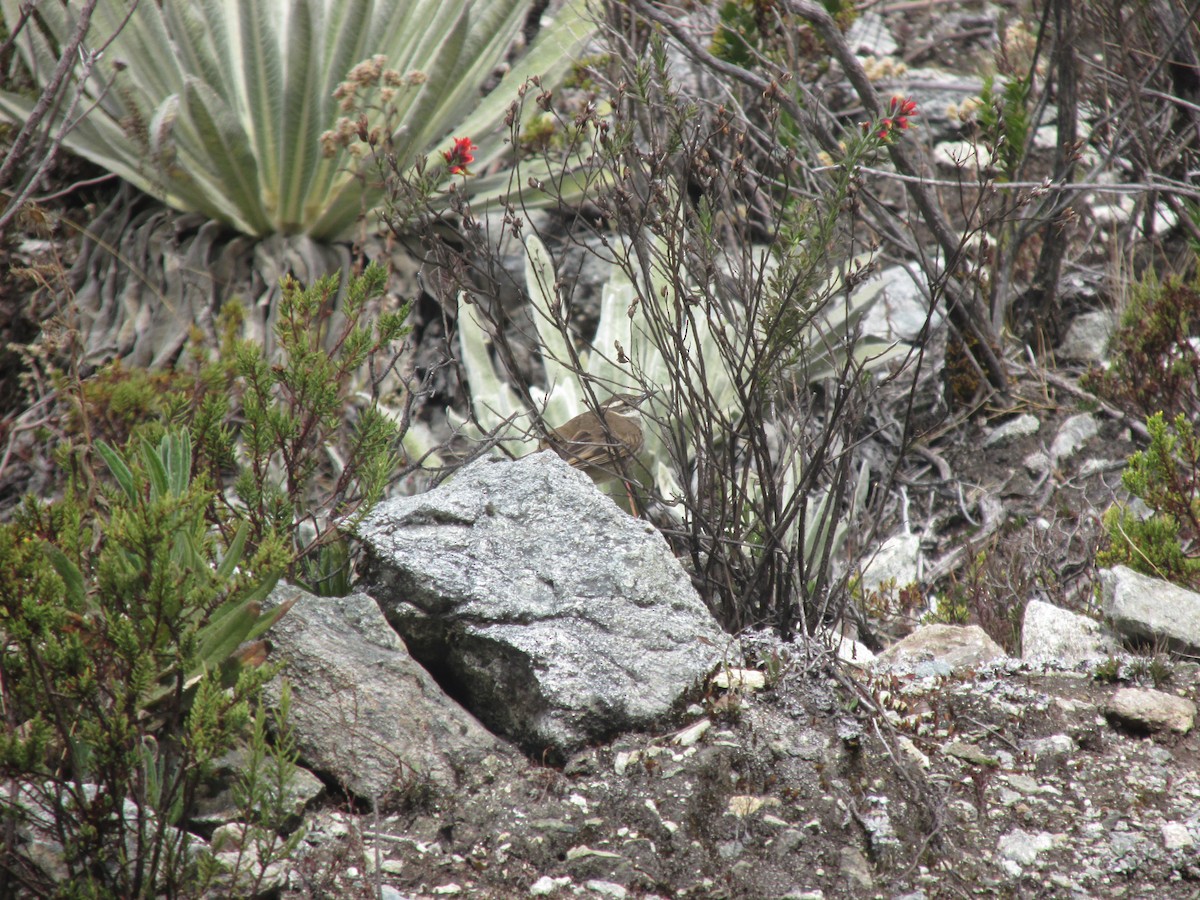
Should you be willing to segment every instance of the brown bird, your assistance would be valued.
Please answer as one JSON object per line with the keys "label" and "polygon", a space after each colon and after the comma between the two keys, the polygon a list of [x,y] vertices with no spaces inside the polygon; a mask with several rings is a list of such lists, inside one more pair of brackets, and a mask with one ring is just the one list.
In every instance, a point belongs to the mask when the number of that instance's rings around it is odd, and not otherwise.
{"label": "brown bird", "polygon": [[612,396],[601,404],[598,411],[586,410],[551,432],[539,445],[539,450],[553,449],[572,466],[582,469],[598,481],[620,478],[625,479],[625,465],[639,453],[644,445],[644,430],[639,406],[649,397],[648,393],[639,395],[624,393]]}

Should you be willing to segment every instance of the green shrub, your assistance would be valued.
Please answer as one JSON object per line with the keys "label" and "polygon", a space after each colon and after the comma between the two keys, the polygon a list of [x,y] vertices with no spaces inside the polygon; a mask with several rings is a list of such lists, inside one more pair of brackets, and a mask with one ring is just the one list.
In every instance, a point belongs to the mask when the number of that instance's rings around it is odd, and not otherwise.
{"label": "green shrub", "polygon": [[1003,180],[1012,181],[1025,161],[1026,147],[1033,121],[1030,111],[1031,81],[1029,77],[1004,79],[998,85],[996,75],[989,75],[984,78],[977,118],[982,138],[993,152]]}
{"label": "green shrub", "polygon": [[1104,519],[1109,541],[1109,547],[1100,553],[1097,560],[1101,566],[1123,564],[1143,573],[1200,590],[1200,444],[1193,423],[1181,413],[1169,424],[1160,412],[1146,420],[1151,442],[1146,450],[1133,453],[1121,478],[1124,487],[1148,506],[1151,514],[1142,518],[1127,506],[1116,504],[1106,512]]}
{"label": "green shrub", "polygon": [[1162,411],[1169,418],[1181,413],[1193,418],[1200,414],[1200,349],[1195,342],[1200,330],[1200,281],[1186,282],[1174,277],[1162,283],[1152,276],[1133,286],[1128,307],[1122,315],[1120,325],[1110,341],[1109,354],[1111,364],[1106,371],[1089,373],[1088,385],[1098,393],[1144,419]]}
{"label": "green shrub", "polygon": [[[304,288],[292,279],[283,281],[275,333],[280,361],[269,365],[257,343],[234,342],[231,390],[207,399],[195,424],[205,440],[206,464],[215,476],[228,459],[243,459],[233,484],[238,501],[226,507],[231,519],[249,524],[252,537],[263,540],[275,529],[286,535],[296,560],[309,560],[343,530],[350,530],[380,497],[400,463],[403,425],[386,414],[375,397],[368,395],[351,422],[346,421],[355,376],[370,361],[386,369],[397,362],[388,352],[409,333],[407,305],[368,322],[361,321],[365,304],[385,291],[387,275],[383,268],[374,264],[348,282],[341,307],[341,328],[331,337],[326,335],[338,293],[338,277],[335,273]],[[287,573],[293,580],[302,573],[293,565]]]}
{"label": "green shrub", "polygon": [[[28,500],[13,522],[0,528],[0,706],[7,718],[0,742],[0,774],[12,789],[0,793],[0,897],[19,889],[32,896],[147,897],[201,892],[205,885],[252,894],[266,864],[289,853],[297,837],[282,837],[286,787],[295,759],[283,707],[270,715],[257,706],[269,669],[260,635],[288,606],[263,614],[261,603],[282,573],[330,592],[347,589],[349,562],[340,529],[375,503],[397,467],[404,429],[368,390],[355,390],[356,373],[391,371],[407,328],[407,306],[363,324],[364,309],[385,290],[385,270],[372,266],[340,288],[335,275],[304,287],[289,279],[282,287],[275,327],[278,362],[268,365],[261,343],[239,340],[238,306],[225,306],[219,355],[198,349],[170,374],[114,365],[83,382],[63,373],[58,379],[59,395],[70,400],[67,439],[57,456],[70,476],[63,501],[52,505]],[[246,849],[230,871],[185,830],[198,792],[217,759],[247,740],[249,768],[240,786]],[[38,866],[62,852],[58,873]],[[265,740],[266,717],[273,719],[273,742]]]}
{"label": "green shrub", "polygon": [[282,283],[274,331],[277,361],[269,364],[260,342],[237,339],[239,306],[228,303],[223,312],[223,343],[215,356],[194,347],[192,359],[166,374],[114,364],[73,387],[63,378],[62,389],[77,399],[70,421],[78,434],[121,441],[130,436],[157,441],[169,423],[185,424],[194,440],[194,470],[204,473],[211,485],[231,488],[215,494],[209,517],[229,542],[243,526],[251,548],[281,539],[292,554],[283,575],[322,594],[347,591],[348,553],[337,547],[340,535],[368,512],[404,461],[423,456],[425,448],[409,439],[405,417],[385,411],[371,384],[360,385],[363,372],[387,373],[396,367],[408,329],[409,305],[364,321],[367,304],[384,293],[388,274],[374,264],[341,286],[336,273],[304,287],[289,277]]}
{"label": "green shrub", "polygon": [[[0,774],[9,785],[0,795],[6,838],[0,851],[0,895],[144,897],[178,893],[195,878],[195,840],[184,828],[197,791],[216,759],[234,746],[250,720],[252,707],[272,670],[258,665],[264,655],[259,636],[288,609],[287,603],[264,615],[260,606],[289,559],[282,542],[268,539],[249,553],[244,523],[226,544],[205,520],[214,502],[214,489],[192,473],[192,446],[187,432],[171,428],[156,445],[135,437],[124,452],[97,444],[114,484],[93,495],[72,490],[56,505],[28,501],[14,522],[0,527],[0,683],[6,727],[0,738]],[[61,870],[56,877],[37,862],[47,842],[61,847]]]}
{"label": "green shrub", "polygon": [[307,830],[295,827],[296,811],[292,784],[299,755],[289,721],[292,693],[284,680],[276,708],[256,707],[250,723],[243,766],[233,786],[233,798],[239,819],[223,831],[235,844],[232,848],[222,845],[215,833],[210,852],[200,856],[198,863],[199,881],[228,896],[256,897],[263,895],[271,865],[293,858]]}

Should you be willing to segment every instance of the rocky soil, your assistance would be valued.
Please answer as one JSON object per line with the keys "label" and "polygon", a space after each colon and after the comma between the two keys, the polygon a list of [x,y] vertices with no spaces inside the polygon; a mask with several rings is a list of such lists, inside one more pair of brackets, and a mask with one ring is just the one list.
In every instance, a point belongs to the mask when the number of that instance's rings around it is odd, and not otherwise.
{"label": "rocky soil", "polygon": [[[1200,738],[1113,715],[1109,705],[1123,685],[1155,686],[1146,666],[1125,666],[1117,683],[1092,671],[1006,660],[948,674],[865,674],[852,667],[803,663],[799,647],[763,691],[709,689],[669,732],[632,734],[576,754],[560,770],[495,754],[463,773],[462,787],[452,792],[396,799],[378,816],[332,801],[316,816],[286,896],[370,896],[375,884],[390,898],[531,896],[760,898],[841,897],[1195,897],[1200,891]],[[1165,693],[1198,697],[1200,666],[1177,662],[1158,674]]]}
{"label": "rocky soil", "polygon": [[[629,517],[596,523],[603,513],[575,505],[590,502],[618,511],[577,474],[549,454],[512,463],[482,463],[431,495],[384,504],[363,529],[376,561],[371,591],[419,658],[435,657],[448,700],[426,683],[419,701],[445,704],[423,724],[399,677],[400,700],[387,700],[366,674],[338,676],[353,690],[355,714],[322,738],[302,724],[308,757],[335,760],[325,771],[359,797],[333,790],[311,811],[302,852],[280,874],[285,896],[486,897],[1192,897],[1200,893],[1200,742],[1194,728],[1200,688],[1200,597],[1123,569],[1105,573],[1096,599],[1110,625],[1026,596],[1018,655],[1010,656],[978,626],[922,625],[878,656],[848,639],[783,643],[766,633],[703,641],[712,662],[690,690],[671,687],[680,700],[648,729],[630,730],[630,714],[664,689],[654,646],[664,631],[681,632],[636,593],[636,565],[593,575],[587,585],[604,607],[594,616],[571,605],[570,568],[583,565],[563,539],[548,563],[532,555],[517,530],[536,548],[555,544],[527,520],[552,530],[578,520],[611,533],[611,556],[628,560],[647,532]],[[404,660],[408,648],[373,636],[386,629],[371,598],[360,594],[353,615],[314,598],[293,608],[277,636],[298,705],[339,706],[338,680],[324,680],[341,643],[324,647],[319,633],[353,622],[361,643],[387,644]],[[464,715],[459,703],[524,746],[470,737],[474,722],[443,731]],[[623,623],[589,655],[589,623],[615,617]],[[526,589],[496,590],[522,572],[554,588],[550,598]],[[421,761],[429,777],[397,777],[391,755]],[[379,704],[391,707],[400,735],[370,723]],[[456,553],[482,560],[480,569],[458,568]],[[530,482],[544,507],[529,515]],[[484,565],[482,556],[502,544],[508,552]],[[613,595],[606,578],[621,580],[629,593]],[[429,746],[447,748],[435,760],[422,755]],[[582,685],[569,669],[590,667]],[[587,739],[615,728],[617,738]],[[367,669],[385,665],[372,654]]]}

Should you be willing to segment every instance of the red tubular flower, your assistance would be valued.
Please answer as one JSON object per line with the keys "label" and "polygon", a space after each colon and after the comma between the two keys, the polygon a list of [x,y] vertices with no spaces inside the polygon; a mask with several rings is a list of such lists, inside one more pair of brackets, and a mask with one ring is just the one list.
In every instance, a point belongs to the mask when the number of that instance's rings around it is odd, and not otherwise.
{"label": "red tubular flower", "polygon": [[916,100],[896,95],[891,98],[888,111],[888,117],[881,120],[878,137],[888,142],[894,135],[897,130],[903,131],[910,127],[910,118],[918,114]]}
{"label": "red tubular flower", "polygon": [[918,114],[916,102],[910,98],[894,96],[891,101],[889,109],[889,113],[895,120],[897,127],[903,130],[909,127],[909,123],[908,119]]}
{"label": "red tubular flower", "polygon": [[467,168],[474,160],[473,152],[479,148],[471,142],[470,137],[454,138],[452,149],[442,152],[447,163],[450,174],[455,175],[461,174],[465,176],[473,174]]}

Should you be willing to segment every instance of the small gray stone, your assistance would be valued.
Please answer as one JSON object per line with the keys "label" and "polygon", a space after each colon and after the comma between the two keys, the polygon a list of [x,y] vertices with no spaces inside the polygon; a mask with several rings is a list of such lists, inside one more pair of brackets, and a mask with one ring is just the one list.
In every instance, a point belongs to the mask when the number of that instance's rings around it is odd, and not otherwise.
{"label": "small gray stone", "polygon": [[1007,421],[992,429],[983,442],[985,447],[997,445],[1016,438],[1029,436],[1037,433],[1040,428],[1041,422],[1037,417],[1028,412]]}
{"label": "small gray stone", "polygon": [[741,841],[734,840],[732,841],[724,841],[717,844],[717,852],[719,857],[723,860],[728,861],[738,858],[744,851],[745,847]]}
{"label": "small gray stone", "polygon": [[1057,734],[1043,738],[1022,742],[1022,749],[1034,759],[1049,758],[1064,756],[1074,752],[1076,745],[1070,736],[1063,734]]}
{"label": "small gray stone", "polygon": [[863,561],[860,585],[864,592],[874,592],[885,582],[892,582],[897,589],[905,587],[919,580],[921,539],[917,534],[900,534],[888,538],[879,546],[878,550]]}
{"label": "small gray stone", "polygon": [[1145,840],[1140,834],[1131,833],[1127,831],[1117,831],[1110,835],[1109,842],[1113,855],[1119,858],[1132,855],[1137,855],[1141,850]]}
{"label": "small gray stone", "polygon": [[1179,822],[1162,823],[1161,827],[1165,848],[1169,851],[1173,851],[1189,849],[1194,846],[1195,842],[1187,826]]}
{"label": "small gray stone", "polygon": [[1035,863],[1039,854],[1053,848],[1062,838],[1046,832],[1029,833],[1021,829],[1014,829],[1013,831],[1001,837],[998,846],[999,853],[1005,858],[1021,865],[1028,866]]}
{"label": "small gray stone", "polygon": [[1055,465],[1072,456],[1081,448],[1086,441],[1095,436],[1099,430],[1099,425],[1095,417],[1089,413],[1081,413],[1070,417],[1063,422],[1050,448],[1050,455]]}
{"label": "small gray stone", "polygon": [[941,663],[953,673],[997,662],[1006,658],[1005,651],[978,626],[957,626],[937,624],[922,626],[880,654],[873,664],[879,670],[900,670],[913,671],[922,663]]}
{"label": "small gray stone", "polygon": [[855,847],[848,846],[842,848],[840,856],[842,871],[855,892],[868,892],[873,890],[875,882],[868,862],[862,852]]}
{"label": "small gray stone", "polygon": [[1000,765],[1000,761],[997,757],[988,754],[975,745],[960,741],[952,741],[942,749],[946,755],[977,765],[995,768]]}
{"label": "small gray stone", "polygon": [[805,840],[805,835],[801,830],[789,827],[781,832],[775,839],[771,849],[775,857],[783,859],[791,855]]}
{"label": "small gray stone", "polygon": [[1041,474],[1049,471],[1053,465],[1053,461],[1050,455],[1043,451],[1038,450],[1029,454],[1023,459],[1022,464],[1026,470],[1035,475]]}
{"label": "small gray stone", "polygon": [[530,895],[535,897],[550,896],[556,893],[562,888],[566,888],[571,884],[571,880],[568,876],[564,876],[557,878],[552,878],[548,875],[544,875],[535,881],[530,887],[529,891]]}
{"label": "small gray stone", "polygon": [[1117,315],[1109,310],[1097,310],[1081,314],[1073,319],[1061,344],[1054,353],[1058,359],[1080,362],[1102,362],[1108,344],[1117,323]]}
{"label": "small gray stone", "polygon": [[1026,795],[1035,795],[1042,792],[1043,788],[1036,780],[1028,776],[1017,774],[1010,774],[1004,777],[1014,790]]}
{"label": "small gray stone", "polygon": [[[925,283],[914,277],[916,270],[903,266],[891,266],[880,272],[879,280],[882,284],[881,293],[863,318],[862,327],[865,334],[888,340],[913,341],[920,335],[929,317],[929,300],[921,285]],[[937,328],[945,315],[939,310],[935,310],[931,323],[931,328]]]}
{"label": "small gray stone", "polygon": [[627,888],[617,883],[599,880],[590,880],[585,883],[585,887],[592,892],[604,897],[616,898],[616,900],[623,900],[628,894]]}

